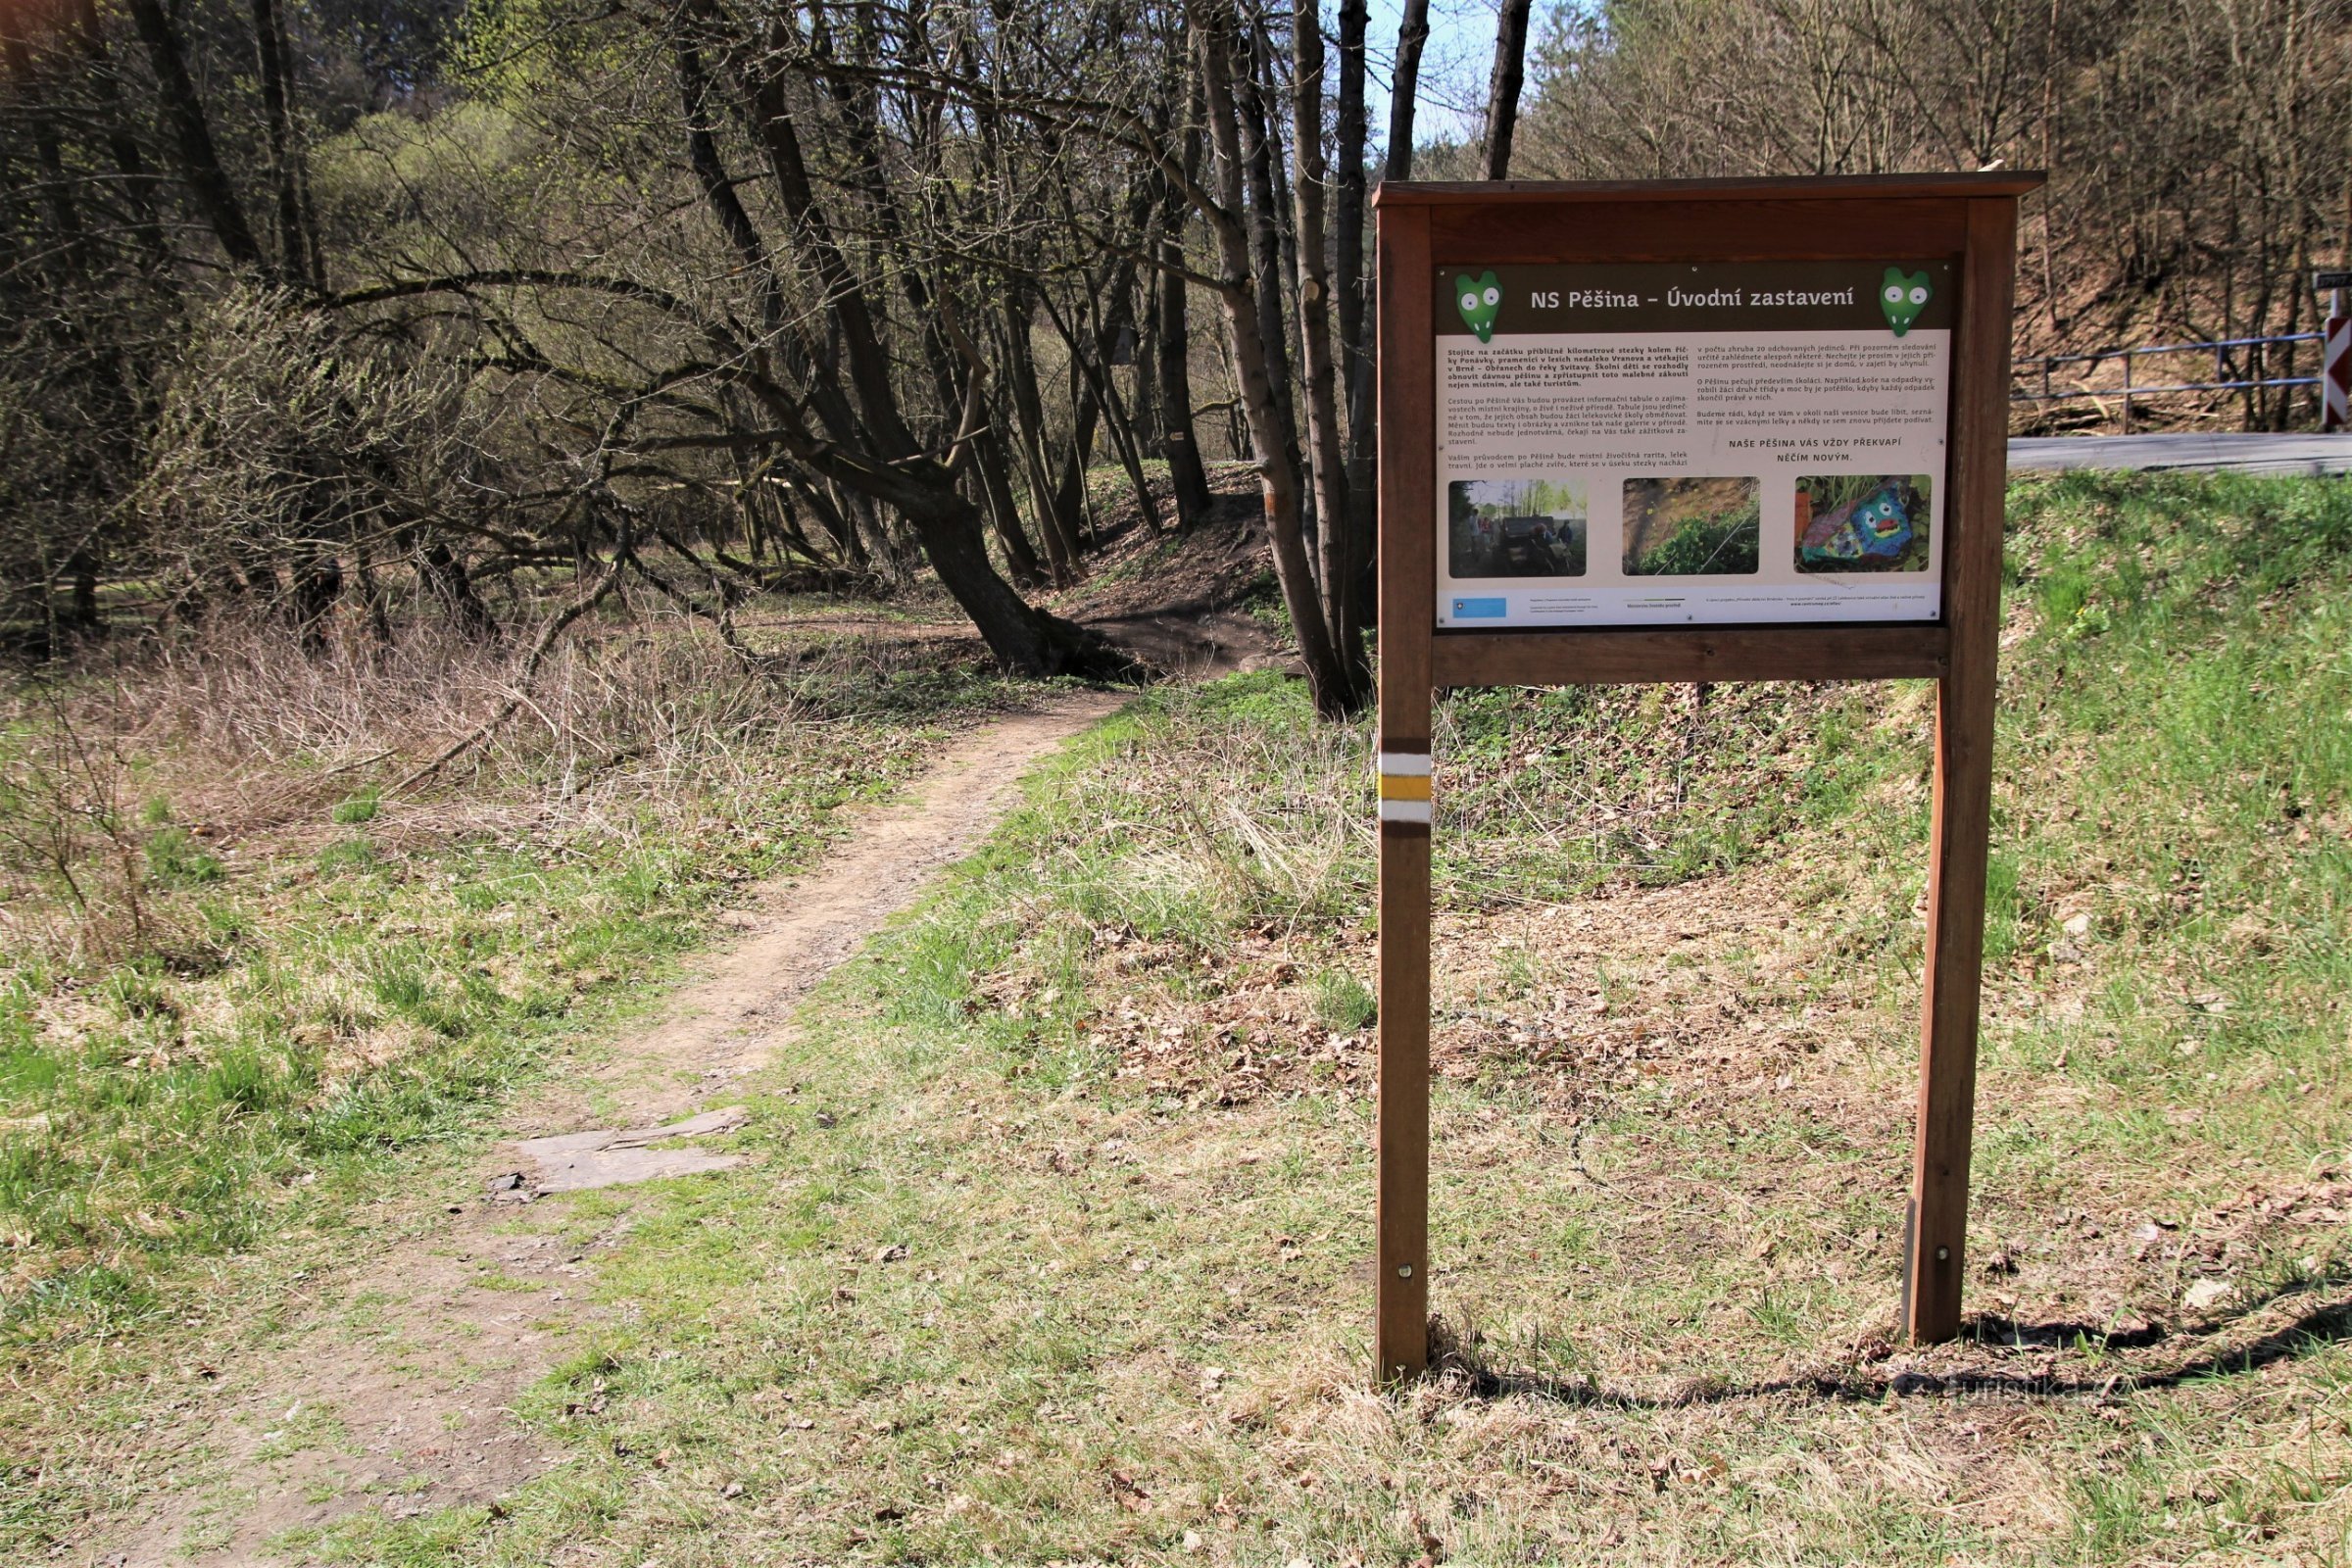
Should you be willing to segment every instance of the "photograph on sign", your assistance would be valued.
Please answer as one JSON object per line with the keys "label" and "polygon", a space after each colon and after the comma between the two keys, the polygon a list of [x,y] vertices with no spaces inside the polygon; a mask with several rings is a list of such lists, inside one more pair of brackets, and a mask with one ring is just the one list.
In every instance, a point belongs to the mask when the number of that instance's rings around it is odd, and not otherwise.
{"label": "photograph on sign", "polygon": [[1794,492],[1795,569],[1801,572],[1926,571],[1931,564],[1929,506],[1935,484],[1931,475],[1817,473],[1798,477]]}
{"label": "photograph on sign", "polygon": [[1478,480],[1457,482],[1447,487],[1447,550],[1452,571],[1458,577],[1577,577],[1586,572],[1588,496],[1583,481],[1572,478],[1557,480]]}
{"label": "photograph on sign", "polygon": [[1436,352],[1438,496],[1437,625],[1444,628],[1903,621],[1934,621],[1941,613],[1942,516],[1955,282],[1948,261],[1890,261],[1512,266],[1439,269]]}

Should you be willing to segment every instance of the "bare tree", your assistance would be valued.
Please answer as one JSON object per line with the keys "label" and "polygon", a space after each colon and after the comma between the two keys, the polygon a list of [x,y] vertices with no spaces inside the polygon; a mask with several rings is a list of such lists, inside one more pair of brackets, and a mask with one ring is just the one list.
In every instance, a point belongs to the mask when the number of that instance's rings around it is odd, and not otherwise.
{"label": "bare tree", "polygon": [[1403,0],[1392,91],[1386,169],[1387,177],[1402,180],[1411,178],[1415,125],[1421,60],[1429,36],[1428,0]]}
{"label": "bare tree", "polygon": [[[1265,497],[1265,512],[1281,586],[1318,708],[1333,714],[1354,710],[1368,696],[1368,674],[1360,646],[1347,646],[1342,635],[1347,580],[1317,573],[1309,562],[1302,526],[1302,489],[1285,407],[1277,398],[1274,354],[1263,329],[1262,291],[1277,284],[1263,270],[1262,219],[1253,223],[1244,215],[1262,212],[1244,196],[1252,183],[1247,168],[1265,169],[1265,137],[1254,137],[1252,153],[1244,154],[1246,115],[1235,94],[1239,21],[1229,4],[1206,0],[1193,7],[1191,21],[1213,157],[1213,196],[1199,203],[1217,245],[1220,266],[1219,292]],[[1340,514],[1325,518],[1326,534],[1341,531]]]}
{"label": "bare tree", "polygon": [[1485,177],[1490,180],[1507,179],[1523,78],[1531,0],[1501,0],[1485,120]]}

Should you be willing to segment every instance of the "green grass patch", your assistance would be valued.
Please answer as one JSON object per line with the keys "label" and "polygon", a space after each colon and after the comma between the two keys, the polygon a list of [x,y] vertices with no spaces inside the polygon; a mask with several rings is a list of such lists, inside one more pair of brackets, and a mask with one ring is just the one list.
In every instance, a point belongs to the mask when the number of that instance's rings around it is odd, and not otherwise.
{"label": "green grass patch", "polygon": [[[131,850],[129,890],[163,950],[119,960],[68,946],[11,954],[0,972],[0,1227],[13,1268],[0,1290],[0,1339],[21,1361],[122,1337],[172,1309],[186,1264],[308,1230],[368,1192],[414,1150],[468,1131],[491,1104],[703,938],[711,912],[747,882],[803,863],[822,849],[842,806],[885,792],[920,765],[944,718],[978,710],[1000,687],[952,669],[891,672],[852,695],[856,723],[767,722],[704,745],[709,779],[621,797],[533,830],[432,832],[438,811],[529,798],[531,774],[403,807],[404,836],[385,839],[381,795],[365,788],[326,811],[343,834],[305,856],[248,836],[232,872],[219,837],[200,839],[156,796],[117,835]],[[70,933],[80,913],[57,880],[17,883],[20,897],[50,899],[47,929]],[[88,889],[121,858],[101,834],[77,877]],[[134,775],[186,766],[185,760],[122,752]],[[29,832],[42,803],[20,795],[0,800]]]}

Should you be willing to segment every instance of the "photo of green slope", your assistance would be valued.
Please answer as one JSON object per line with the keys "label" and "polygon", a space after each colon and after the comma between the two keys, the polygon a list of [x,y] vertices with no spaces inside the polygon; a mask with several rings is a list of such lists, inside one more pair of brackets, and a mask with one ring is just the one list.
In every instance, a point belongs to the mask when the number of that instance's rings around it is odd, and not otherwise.
{"label": "photo of green slope", "polygon": [[1623,571],[1630,576],[1701,576],[1753,574],[1758,570],[1760,532],[1760,482],[1752,477],[1677,477],[1629,478],[1624,484]]}

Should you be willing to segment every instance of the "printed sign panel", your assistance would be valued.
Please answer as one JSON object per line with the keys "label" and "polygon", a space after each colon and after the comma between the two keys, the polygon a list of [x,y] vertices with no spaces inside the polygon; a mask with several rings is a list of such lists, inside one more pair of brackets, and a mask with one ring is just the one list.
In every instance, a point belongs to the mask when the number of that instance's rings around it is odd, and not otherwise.
{"label": "printed sign panel", "polygon": [[1440,268],[1437,282],[1437,624],[1442,628],[1923,621],[1939,617],[1954,270],[1948,260]]}

